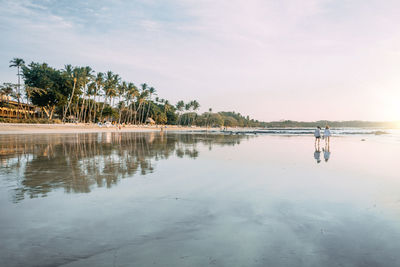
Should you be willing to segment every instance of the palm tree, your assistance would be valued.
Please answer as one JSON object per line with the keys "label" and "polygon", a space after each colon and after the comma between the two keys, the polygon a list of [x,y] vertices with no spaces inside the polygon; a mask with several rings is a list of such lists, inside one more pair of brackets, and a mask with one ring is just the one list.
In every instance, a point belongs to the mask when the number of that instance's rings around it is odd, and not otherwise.
{"label": "palm tree", "polygon": [[147,112],[145,121],[146,123],[149,113],[152,100],[152,95],[155,94],[156,91],[154,87],[150,87],[148,91],[149,97],[148,109]]}
{"label": "palm tree", "polygon": [[79,113],[79,120],[85,122],[86,118],[86,97],[88,92],[87,91],[87,86],[90,82],[93,77],[93,73],[92,75],[93,70],[89,66],[85,66],[87,67],[82,68],[82,85],[83,97],[82,102],[81,109]]}
{"label": "palm tree", "polygon": [[139,92],[136,86],[132,83],[129,83],[128,82],[126,95],[127,105],[129,108],[130,109],[129,120],[130,122],[132,119],[132,115],[135,111],[134,124],[136,124],[136,114],[135,99],[139,94]]}
{"label": "palm tree", "polygon": [[[194,100],[191,102],[193,111],[195,112],[200,108],[200,105],[197,100]],[[195,118],[193,118],[192,121],[193,122]],[[196,112],[195,116],[198,114]]]}
{"label": "palm tree", "polygon": [[118,94],[118,92],[117,92],[120,81],[120,78],[118,74],[114,74],[113,77],[111,85],[109,92],[111,108],[114,104],[114,99]]}
{"label": "palm tree", "polygon": [[[164,111],[165,115],[167,115],[167,113],[173,108],[172,104],[171,106],[168,100],[165,100],[164,103]],[[168,121],[168,120],[167,118],[166,122]],[[166,116],[166,117],[168,118],[168,116]]]}
{"label": "palm tree", "polygon": [[75,80],[76,78],[75,87],[75,95],[77,96],[77,100],[75,104],[75,109],[70,108],[72,109],[70,110],[74,112],[75,120],[78,121],[79,119],[79,106],[80,96],[82,93],[82,88],[84,87],[85,75],[85,71],[83,67],[74,67],[73,70],[73,76]]}
{"label": "palm tree", "polygon": [[182,112],[185,106],[185,105],[184,101],[180,100],[181,101],[178,101],[176,105],[176,110],[177,108],[179,118],[178,121],[178,125],[180,125],[181,115]]}
{"label": "palm tree", "polygon": [[209,120],[211,115],[212,109],[213,108],[209,108],[208,112],[209,110],[207,118],[206,126],[208,129]]}
{"label": "palm tree", "polygon": [[[21,94],[20,89],[20,76],[21,76],[20,72],[20,68],[24,66],[25,62],[23,59],[19,58],[14,58],[10,61],[11,65],[10,63],[9,67],[17,67],[18,86],[17,94],[18,106],[20,105],[20,98]],[[18,116],[19,119],[19,112],[17,112]]]}
{"label": "palm tree", "polygon": [[198,101],[197,100],[193,100],[193,110],[196,111],[200,108],[200,105]]}
{"label": "palm tree", "polygon": [[164,103],[164,111],[165,113],[171,110],[172,106],[170,105],[168,100],[165,100]]}
{"label": "palm tree", "polygon": [[185,104],[185,111],[187,111],[186,117],[186,121],[185,119],[187,126],[189,123],[189,112],[192,106],[190,101],[189,103]]}
{"label": "palm tree", "polygon": [[124,80],[120,85],[119,83],[117,90],[118,88],[119,106],[119,117],[118,121],[119,125],[121,123],[122,109],[126,108],[125,107],[125,102],[121,101],[121,97],[125,96],[127,89],[127,84]]}
{"label": "palm tree", "polygon": [[138,103],[137,113],[139,114],[139,121],[137,121],[141,124],[143,123],[144,109],[144,104],[146,100],[148,92],[147,90],[143,90],[143,86],[142,85],[142,90],[137,97]]}
{"label": "palm tree", "polygon": [[138,103],[139,121],[140,124],[143,123],[144,111],[144,104],[146,100],[148,93],[147,87],[148,87],[146,83],[142,83],[144,84],[141,84],[141,91],[138,97],[139,105]]}
{"label": "palm tree", "polygon": [[66,108],[64,110],[63,118],[63,122],[65,121],[68,111],[70,108],[75,92],[76,85],[77,81],[77,77],[73,75],[75,71],[71,65],[65,65],[63,72],[68,76],[66,77],[70,77],[73,79],[73,83],[71,95]]}
{"label": "palm tree", "polygon": [[96,120],[97,106],[97,104],[96,97],[100,95],[100,93],[104,85],[104,73],[99,72],[94,80],[95,86],[94,101],[93,106],[94,104],[94,116],[93,114],[94,121]]}
{"label": "palm tree", "polygon": [[111,70],[106,73],[106,77],[104,83],[104,92],[105,96],[104,101],[102,108],[100,117],[100,121],[102,121],[102,117],[105,105],[106,104],[108,99],[110,99],[110,105],[112,109],[113,99],[113,97],[117,95],[117,91],[116,93],[118,82],[119,84],[119,79],[120,79],[118,74],[114,74]]}
{"label": "palm tree", "polygon": [[[88,116],[88,122],[92,123],[92,112],[93,108],[95,105],[95,101],[96,93],[97,89],[95,81],[93,81],[87,86],[88,90],[87,89],[88,101],[88,112],[87,110]],[[93,100],[92,98],[93,96]]]}
{"label": "palm tree", "polygon": [[20,76],[21,76],[20,72],[20,68],[24,66],[25,62],[23,59],[19,58],[14,58],[10,61],[11,65],[10,63],[9,67],[17,67],[18,86],[18,94],[20,94]]}

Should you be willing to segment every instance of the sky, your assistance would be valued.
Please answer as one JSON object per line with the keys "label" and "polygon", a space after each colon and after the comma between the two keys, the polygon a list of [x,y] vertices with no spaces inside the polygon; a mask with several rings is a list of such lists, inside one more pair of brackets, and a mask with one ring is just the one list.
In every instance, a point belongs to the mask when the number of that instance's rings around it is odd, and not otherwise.
{"label": "sky", "polygon": [[279,0],[144,0],[118,1],[90,0],[86,1],[62,0],[0,0],[0,82],[16,82],[16,70],[9,67],[9,61],[15,57],[23,58],[27,62],[45,62],[54,67],[62,69],[67,63],[76,66],[89,66],[100,72],[111,70],[126,80],[138,85],[145,82],[156,89],[159,97],[168,99],[173,103],[195,99],[200,102],[202,112],[211,107],[214,111],[235,111],[259,120],[267,121],[288,119],[305,121],[324,120],[370,120],[379,121],[400,120],[400,1],[394,0]]}

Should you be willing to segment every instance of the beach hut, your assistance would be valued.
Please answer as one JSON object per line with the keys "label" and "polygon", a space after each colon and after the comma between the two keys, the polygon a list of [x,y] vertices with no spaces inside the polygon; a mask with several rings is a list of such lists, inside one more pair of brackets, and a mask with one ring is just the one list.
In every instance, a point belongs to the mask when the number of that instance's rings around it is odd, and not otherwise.
{"label": "beach hut", "polygon": [[147,118],[146,123],[151,124],[149,125],[154,125],[155,123],[155,121],[151,118]]}

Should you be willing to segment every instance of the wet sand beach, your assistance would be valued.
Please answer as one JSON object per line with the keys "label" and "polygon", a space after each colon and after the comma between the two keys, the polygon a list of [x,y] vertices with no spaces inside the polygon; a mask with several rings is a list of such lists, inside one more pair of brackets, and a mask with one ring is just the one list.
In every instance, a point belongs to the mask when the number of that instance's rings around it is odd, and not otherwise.
{"label": "wet sand beach", "polygon": [[398,159],[400,143],[381,136],[345,136],[332,138],[328,149],[322,140],[319,152],[314,148],[314,139],[309,136],[232,135],[196,133],[149,132],[106,132],[71,134],[66,133],[31,135],[33,134],[0,135],[1,160],[0,181],[0,266],[337,266],[400,266],[400,181],[398,173]]}

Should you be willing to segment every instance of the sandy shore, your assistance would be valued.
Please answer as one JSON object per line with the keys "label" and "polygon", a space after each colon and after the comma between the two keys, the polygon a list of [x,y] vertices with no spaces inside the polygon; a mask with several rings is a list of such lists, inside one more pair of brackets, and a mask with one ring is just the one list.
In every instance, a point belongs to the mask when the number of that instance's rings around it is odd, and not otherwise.
{"label": "sandy shore", "polygon": [[97,132],[113,132],[117,131],[124,132],[138,132],[157,131],[161,131],[162,128],[165,131],[203,131],[208,130],[204,127],[182,127],[173,125],[161,126],[143,126],[131,125],[123,126],[120,130],[115,126],[103,126],[101,127],[96,124],[70,124],[72,123],[64,124],[22,124],[0,123],[0,134],[13,134],[36,133],[74,133]]}

